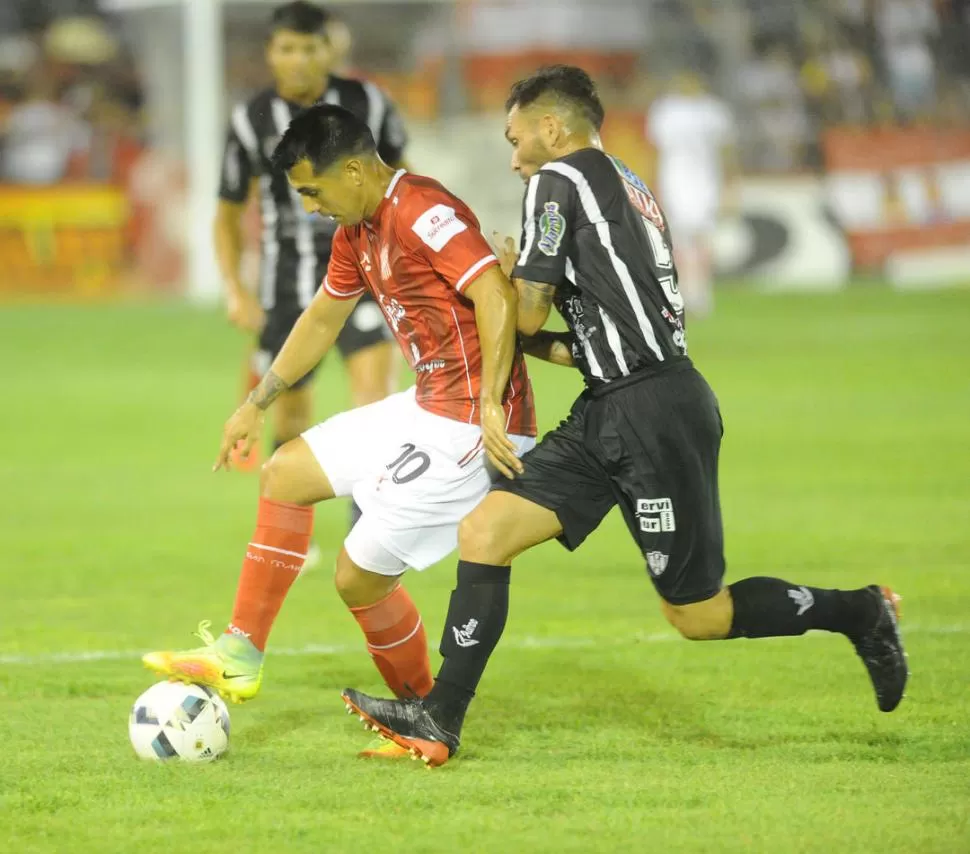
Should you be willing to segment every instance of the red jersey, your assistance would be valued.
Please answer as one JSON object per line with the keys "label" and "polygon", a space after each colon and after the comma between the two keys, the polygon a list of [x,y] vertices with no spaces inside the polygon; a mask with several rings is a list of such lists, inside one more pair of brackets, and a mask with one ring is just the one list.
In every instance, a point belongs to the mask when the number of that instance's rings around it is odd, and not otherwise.
{"label": "red jersey", "polygon": [[[371,220],[349,227],[339,227],[334,237],[328,271],[322,287],[336,299],[354,299],[369,289],[381,307],[409,365],[416,373],[416,395],[418,404],[430,412],[467,423],[479,424],[482,358],[473,304],[461,291],[483,272],[499,262],[481,233],[479,223],[469,208],[434,179],[412,175],[402,170],[396,174]],[[522,354],[517,350],[503,400],[509,434],[536,436],[535,412],[531,386]]]}

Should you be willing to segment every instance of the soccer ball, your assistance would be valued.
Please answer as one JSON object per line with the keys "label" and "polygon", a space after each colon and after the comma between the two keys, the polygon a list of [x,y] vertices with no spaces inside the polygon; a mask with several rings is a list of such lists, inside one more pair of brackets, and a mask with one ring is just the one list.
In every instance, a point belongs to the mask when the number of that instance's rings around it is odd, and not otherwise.
{"label": "soccer ball", "polygon": [[165,681],[155,684],[141,695],[134,703],[129,717],[129,736],[136,754],[142,759],[160,761],[176,758],[192,762],[208,762],[225,753],[229,745],[230,721],[226,705],[216,693],[207,687]]}

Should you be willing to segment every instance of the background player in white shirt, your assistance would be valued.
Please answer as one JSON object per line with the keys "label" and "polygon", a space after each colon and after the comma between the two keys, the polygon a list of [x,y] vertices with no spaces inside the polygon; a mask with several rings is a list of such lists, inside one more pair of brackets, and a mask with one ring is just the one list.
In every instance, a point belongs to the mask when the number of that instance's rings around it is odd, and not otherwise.
{"label": "background player in white shirt", "polygon": [[712,243],[713,233],[725,199],[731,196],[729,185],[735,171],[734,143],[735,123],[728,107],[720,100],[706,91],[703,81],[695,74],[685,73],[676,78],[669,93],[662,96],[653,103],[647,118],[647,133],[657,150],[657,178],[655,186],[671,227],[679,284],[688,312],[700,315],[709,313],[713,309]]}

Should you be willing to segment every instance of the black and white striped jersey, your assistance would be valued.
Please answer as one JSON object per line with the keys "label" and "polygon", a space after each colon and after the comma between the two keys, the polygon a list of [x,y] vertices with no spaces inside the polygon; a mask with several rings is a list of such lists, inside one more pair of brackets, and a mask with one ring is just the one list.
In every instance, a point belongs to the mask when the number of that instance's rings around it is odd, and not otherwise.
{"label": "black and white striped jersey", "polygon": [[[247,199],[251,181],[258,178],[261,221],[260,301],[266,310],[298,311],[309,304],[325,273],[336,226],[329,218],[306,214],[299,196],[291,188],[284,174],[271,171],[271,155],[293,117],[302,107],[284,100],[272,88],[235,107],[231,113],[222,168],[219,195],[222,200],[240,203]],[[389,164],[400,163],[407,140],[406,130],[395,106],[374,83],[331,75],[321,102],[344,106],[367,122],[377,143],[380,156]]]}
{"label": "black and white striped jersey", "polygon": [[574,334],[573,355],[589,385],[600,385],[687,353],[683,301],[677,286],[677,277],[666,220],[653,195],[640,178],[616,158],[590,147],[546,164],[529,180],[524,200],[521,251],[513,277],[556,285],[555,304]]}

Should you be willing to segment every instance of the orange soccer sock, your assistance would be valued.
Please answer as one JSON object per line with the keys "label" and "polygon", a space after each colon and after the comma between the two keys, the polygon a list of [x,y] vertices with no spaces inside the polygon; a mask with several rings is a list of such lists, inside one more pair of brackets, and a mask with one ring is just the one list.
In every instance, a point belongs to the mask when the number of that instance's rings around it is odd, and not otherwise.
{"label": "orange soccer sock", "polygon": [[374,604],[350,609],[365,635],[368,651],[387,685],[396,696],[402,698],[426,696],[433,685],[426,633],[418,611],[410,596],[399,584],[389,595]]}
{"label": "orange soccer sock", "polygon": [[263,650],[275,619],[289,590],[301,571],[309,547],[312,528],[313,508],[260,498],[255,532],[248,546],[240,575],[232,619],[225,632],[247,636],[258,649]]}

